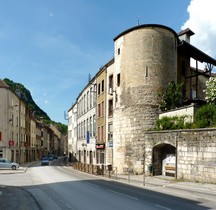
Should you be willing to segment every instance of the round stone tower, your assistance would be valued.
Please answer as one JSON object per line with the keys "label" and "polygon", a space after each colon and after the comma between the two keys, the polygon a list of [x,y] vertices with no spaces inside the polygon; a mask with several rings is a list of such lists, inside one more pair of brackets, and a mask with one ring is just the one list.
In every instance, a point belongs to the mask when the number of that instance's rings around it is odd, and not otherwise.
{"label": "round stone tower", "polygon": [[133,168],[134,172],[141,173],[143,170],[144,142],[144,133],[148,130],[154,128],[159,111],[158,94],[170,81],[176,81],[177,61],[177,45],[178,37],[175,31],[168,27],[154,24],[149,24],[147,25],[140,25],[127,30],[118,35],[114,40],[115,46],[114,83],[114,94],[113,131],[113,162],[119,173],[122,173],[124,168]]}

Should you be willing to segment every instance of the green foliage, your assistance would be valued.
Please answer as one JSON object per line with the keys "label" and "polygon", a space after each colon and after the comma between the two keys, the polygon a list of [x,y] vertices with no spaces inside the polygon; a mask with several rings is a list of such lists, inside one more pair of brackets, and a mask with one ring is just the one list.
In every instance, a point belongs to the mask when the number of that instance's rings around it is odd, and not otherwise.
{"label": "green foliage", "polygon": [[158,95],[160,99],[160,107],[162,111],[167,111],[175,108],[181,106],[182,102],[182,97],[183,83],[181,84],[175,84],[174,82],[170,82],[164,91],[158,94]]}
{"label": "green foliage", "polygon": [[47,125],[52,124],[57,127],[57,128],[63,135],[67,135],[68,131],[68,126],[59,122],[55,122],[51,120],[49,120],[43,119],[43,123]]}
{"label": "green foliage", "polygon": [[216,105],[209,103],[211,104],[207,104],[203,106],[196,112],[195,117],[195,123],[196,127],[200,128],[211,127],[215,126],[216,124]]}
{"label": "green foliage", "polygon": [[13,92],[17,93],[17,94],[20,98],[22,100],[26,103],[30,110],[31,108],[39,118],[40,117],[41,117],[45,119],[50,120],[49,116],[36,104],[32,98],[30,91],[24,87],[25,86],[19,83],[16,83],[11,80],[7,78],[6,77],[3,81],[10,87]]}
{"label": "green foliage", "polygon": [[55,123],[58,129],[62,134],[66,135],[68,132],[68,126],[59,122],[56,123],[55,121]]}
{"label": "green foliage", "polygon": [[183,115],[185,116],[180,116],[166,117],[168,116],[162,117],[163,118],[157,120],[156,123],[156,130],[169,130],[186,129],[191,128],[192,124],[190,123],[185,122],[187,117],[187,115]]}
{"label": "green foliage", "polygon": [[47,114],[37,106],[37,105],[32,98],[30,91],[25,88],[23,84],[13,82],[13,81],[6,78],[5,77],[4,81],[11,89],[12,91],[17,93],[20,98],[21,99],[26,103],[28,107],[34,111],[35,111],[35,113],[40,119],[40,116],[43,120],[43,123],[48,125],[51,124],[56,125],[57,129],[63,134],[66,135],[68,131],[68,129],[67,125],[63,124],[59,122],[55,122],[51,120]]}

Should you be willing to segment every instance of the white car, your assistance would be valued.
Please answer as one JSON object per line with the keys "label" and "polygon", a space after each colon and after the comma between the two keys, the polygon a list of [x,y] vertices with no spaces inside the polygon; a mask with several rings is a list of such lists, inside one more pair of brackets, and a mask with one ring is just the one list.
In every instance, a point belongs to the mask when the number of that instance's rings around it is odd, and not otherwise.
{"label": "white car", "polygon": [[18,163],[12,162],[9,160],[4,158],[0,158],[0,168],[4,168],[11,169],[15,170],[20,167]]}

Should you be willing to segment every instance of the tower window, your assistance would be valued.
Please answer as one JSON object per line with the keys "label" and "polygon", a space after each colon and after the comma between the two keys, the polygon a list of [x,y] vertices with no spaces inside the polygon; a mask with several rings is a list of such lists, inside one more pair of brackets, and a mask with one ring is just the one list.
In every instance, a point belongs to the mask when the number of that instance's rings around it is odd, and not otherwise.
{"label": "tower window", "polygon": [[148,66],[146,66],[146,73],[145,77],[148,77]]}

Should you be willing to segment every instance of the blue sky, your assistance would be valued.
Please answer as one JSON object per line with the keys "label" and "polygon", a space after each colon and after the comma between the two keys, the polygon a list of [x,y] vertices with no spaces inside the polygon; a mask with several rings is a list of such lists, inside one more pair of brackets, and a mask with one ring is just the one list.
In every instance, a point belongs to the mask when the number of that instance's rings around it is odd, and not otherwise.
{"label": "blue sky", "polygon": [[[0,0],[0,79],[9,78],[15,82],[22,83],[25,87],[31,91],[33,98],[40,108],[41,108],[49,115],[52,120],[66,124],[67,122],[64,118],[64,111],[67,112],[74,102],[80,92],[87,83],[89,73],[93,76],[96,74],[100,67],[107,63],[114,55],[114,48],[113,38],[123,31],[137,24],[138,16],[140,24],[146,24],[153,23],[166,25],[178,32],[183,28],[190,26],[193,31],[194,22],[190,16],[196,9],[196,2],[212,2],[214,5],[214,0],[183,0],[179,1],[169,0],[74,0]],[[208,52],[211,54],[211,49],[202,49]],[[216,33],[213,29],[212,40]],[[211,25],[216,25],[214,21]],[[198,46],[200,42],[195,42]]]}

